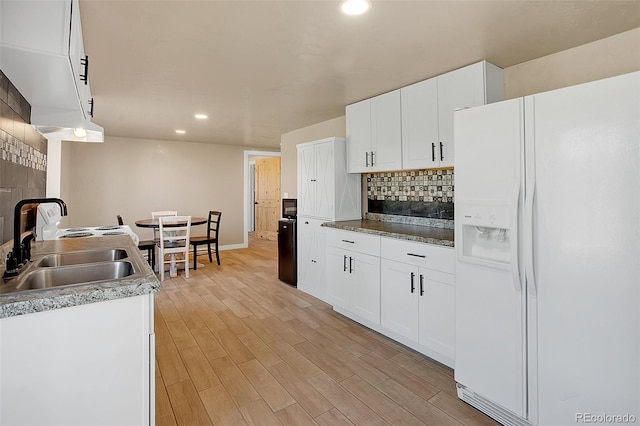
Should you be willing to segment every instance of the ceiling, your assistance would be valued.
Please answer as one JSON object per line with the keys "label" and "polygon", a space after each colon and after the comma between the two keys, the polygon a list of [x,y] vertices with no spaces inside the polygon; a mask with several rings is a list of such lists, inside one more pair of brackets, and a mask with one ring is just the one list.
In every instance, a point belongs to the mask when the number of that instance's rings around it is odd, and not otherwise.
{"label": "ceiling", "polygon": [[[355,18],[340,14],[337,0],[305,1],[214,1],[147,1],[80,0],[85,49],[91,60],[90,80],[95,102],[95,122],[104,127],[106,136],[112,136],[239,145],[257,148],[278,148],[283,133],[343,115],[345,105],[484,59],[504,68],[632,29],[640,26],[640,2],[619,0],[540,1],[522,0],[500,1],[423,1],[375,0],[369,13]],[[208,120],[195,120],[194,113],[208,113]],[[186,135],[176,135],[175,129],[185,129]]]}

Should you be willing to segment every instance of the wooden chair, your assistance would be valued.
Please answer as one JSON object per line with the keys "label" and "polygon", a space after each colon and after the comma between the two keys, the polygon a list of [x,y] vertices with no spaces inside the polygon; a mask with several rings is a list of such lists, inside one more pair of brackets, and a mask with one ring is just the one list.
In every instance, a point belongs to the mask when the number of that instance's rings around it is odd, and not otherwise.
{"label": "wooden chair", "polygon": [[[161,217],[168,216],[177,216],[177,211],[171,210],[172,211],[166,210],[168,211],[152,211],[151,213],[152,219],[157,219]],[[154,228],[153,231],[154,240],[157,242],[159,241],[158,236],[158,228]]]}
{"label": "wooden chair", "polygon": [[[189,245],[191,222],[191,216],[159,216],[159,252],[158,259],[161,281],[164,281],[164,268],[167,263],[171,263],[171,269],[175,268],[177,263],[184,263],[185,273],[185,277],[189,279]],[[176,259],[176,254],[183,254],[181,259]],[[168,260],[165,258],[169,256]]]}
{"label": "wooden chair", "polygon": [[200,236],[192,237],[189,242],[193,247],[193,263],[194,261],[193,269],[197,270],[197,250],[198,246],[207,244],[208,252],[210,263],[212,262],[212,244],[215,244],[215,252],[218,266],[220,264],[220,260],[218,247],[219,235],[219,227],[222,213],[217,211],[210,211],[208,216],[207,229],[207,236]]}
{"label": "wooden chair", "polygon": [[[138,244],[138,248],[142,251],[147,250],[147,259],[152,268],[156,267],[155,266],[155,254],[156,242],[153,240],[140,240]],[[123,226],[124,222],[121,216],[117,214],[118,225]]]}

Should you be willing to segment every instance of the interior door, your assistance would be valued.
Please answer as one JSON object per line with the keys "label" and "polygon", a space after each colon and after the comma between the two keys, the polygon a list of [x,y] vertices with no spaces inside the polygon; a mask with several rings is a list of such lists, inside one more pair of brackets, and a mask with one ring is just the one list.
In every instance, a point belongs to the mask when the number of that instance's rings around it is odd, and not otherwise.
{"label": "interior door", "polygon": [[260,159],[256,160],[255,169],[255,190],[256,194],[255,209],[255,237],[277,241],[279,209],[280,211],[280,157],[274,158]]}

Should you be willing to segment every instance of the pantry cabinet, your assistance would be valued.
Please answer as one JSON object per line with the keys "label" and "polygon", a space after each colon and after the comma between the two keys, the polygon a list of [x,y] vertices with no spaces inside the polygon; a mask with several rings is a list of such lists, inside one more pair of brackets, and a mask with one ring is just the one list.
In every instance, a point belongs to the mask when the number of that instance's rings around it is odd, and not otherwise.
{"label": "pantry cabinet", "polygon": [[454,167],[454,152],[453,117],[454,111],[503,100],[504,96],[503,79],[503,70],[485,61],[483,61],[450,72],[431,79],[401,88],[402,108],[402,152],[403,158],[402,169]]}
{"label": "pantry cabinet", "polygon": [[326,221],[355,219],[361,217],[361,195],[360,176],[355,176],[346,172],[345,138],[334,137],[317,141],[305,143],[297,145],[298,172],[297,177],[298,199],[298,216],[322,218]]}
{"label": "pantry cabinet", "polygon": [[361,215],[361,182],[360,175],[348,174],[346,170],[345,138],[334,137],[297,145],[297,158],[298,162],[297,177],[298,198],[297,237],[298,256],[297,265],[298,275],[297,284],[299,289],[326,301],[325,269],[325,228],[320,227],[322,223],[340,220],[360,219]]}
{"label": "pantry cabinet", "polygon": [[349,173],[363,173],[387,170],[399,170],[402,164],[401,145],[401,129],[400,90],[397,90],[346,106],[347,124],[347,157]]}
{"label": "pantry cabinet", "polygon": [[297,288],[322,300],[326,301],[325,257],[326,253],[325,244],[325,228],[320,226],[326,220],[304,217],[299,217],[297,221],[297,232],[298,240],[297,251],[298,261],[297,266],[298,273]]}

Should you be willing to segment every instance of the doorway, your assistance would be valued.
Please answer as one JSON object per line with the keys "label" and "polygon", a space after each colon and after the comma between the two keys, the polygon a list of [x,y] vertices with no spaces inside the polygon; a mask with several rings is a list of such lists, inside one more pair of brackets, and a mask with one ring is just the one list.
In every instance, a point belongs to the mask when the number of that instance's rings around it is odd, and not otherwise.
{"label": "doorway", "polygon": [[[256,179],[255,174],[255,164],[257,160],[272,158],[280,158],[281,152],[259,151],[244,151],[244,236],[243,247],[249,247],[249,232],[255,233],[255,188]],[[276,212],[276,227],[280,212],[280,202],[279,200]],[[280,191],[278,188],[278,201],[280,198]],[[278,187],[281,185],[278,177]]]}
{"label": "doorway", "polygon": [[280,209],[280,170],[281,162],[279,157],[272,158],[258,159],[255,162],[255,237],[275,241],[277,240],[278,226],[278,221]]}

